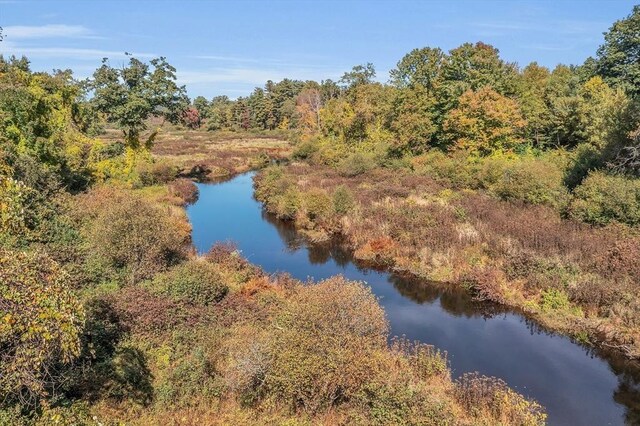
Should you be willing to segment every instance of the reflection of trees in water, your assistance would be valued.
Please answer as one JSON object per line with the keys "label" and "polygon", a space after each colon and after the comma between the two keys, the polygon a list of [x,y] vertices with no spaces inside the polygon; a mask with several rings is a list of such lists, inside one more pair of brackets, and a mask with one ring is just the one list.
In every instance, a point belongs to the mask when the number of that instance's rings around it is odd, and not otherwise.
{"label": "reflection of trees in water", "polygon": [[352,260],[352,255],[336,240],[331,240],[325,243],[313,244],[307,243],[304,238],[296,230],[293,222],[279,219],[274,215],[262,210],[262,218],[274,227],[287,248],[290,252],[294,252],[304,247],[307,247],[309,262],[314,265],[323,264],[333,259],[338,266],[343,267],[347,266]]}
{"label": "reflection of trees in water", "polygon": [[331,259],[339,266],[343,268],[353,261],[352,256],[345,248],[340,245],[338,241],[331,241],[320,244],[311,244],[307,246],[309,261],[313,264],[323,264],[327,262]]}
{"label": "reflection of trees in water", "polygon": [[290,252],[295,252],[303,246],[303,239],[298,234],[292,222],[279,219],[274,215],[263,210],[262,209],[261,217],[275,228],[282,241]]}
{"label": "reflection of trees in water", "polygon": [[[470,318],[479,317],[489,319],[499,315],[513,314],[519,316],[532,334],[542,334],[550,336],[558,336],[558,334],[550,331],[525,315],[498,304],[474,300],[467,292],[453,284],[437,283],[388,273],[388,280],[401,295],[419,304],[431,304],[439,299],[441,308],[453,316]],[[629,424],[640,424],[640,362],[629,360],[618,352],[583,346],[588,355],[606,360],[611,370],[618,377],[618,386],[612,396],[613,400],[625,407],[625,421]],[[292,222],[280,220],[273,215],[263,211],[262,218],[274,226],[289,251],[294,252],[306,246],[308,253],[308,259],[311,264],[323,264],[332,259],[342,268],[353,262],[359,271],[366,273],[373,269],[363,266],[353,259],[351,252],[336,240],[321,244],[308,244],[297,232]]]}
{"label": "reflection of trees in water", "polygon": [[[636,360],[631,360],[618,351],[589,346],[574,341],[573,343],[579,345],[584,349],[588,356],[606,361],[610,369],[616,376],[618,380],[618,386],[612,396],[613,400],[617,403],[625,406],[625,423],[632,425],[640,424],[640,363]],[[534,321],[523,316],[523,320],[532,334],[544,334],[550,336],[561,337],[557,333],[550,331]]]}
{"label": "reflection of trees in water", "polygon": [[628,425],[636,425],[640,424],[640,386],[636,380],[631,379],[627,376],[618,376],[619,384],[613,396],[614,401],[626,407],[625,414],[625,420]]}
{"label": "reflection of trees in water", "polygon": [[626,423],[635,425],[640,424],[640,362],[636,361],[630,360],[618,352],[608,351],[602,349],[594,348],[590,350],[590,355],[606,359],[611,369],[618,378],[618,386],[613,395],[614,401],[626,407],[625,414],[625,419]]}
{"label": "reflection of trees in water", "polygon": [[469,293],[452,284],[444,283],[438,283],[394,274],[390,274],[388,280],[401,295],[419,304],[432,303],[439,299],[441,307],[448,313],[457,317],[464,316],[468,318],[481,317],[488,319],[496,315],[510,312],[507,308],[494,303],[477,301],[472,298]]}

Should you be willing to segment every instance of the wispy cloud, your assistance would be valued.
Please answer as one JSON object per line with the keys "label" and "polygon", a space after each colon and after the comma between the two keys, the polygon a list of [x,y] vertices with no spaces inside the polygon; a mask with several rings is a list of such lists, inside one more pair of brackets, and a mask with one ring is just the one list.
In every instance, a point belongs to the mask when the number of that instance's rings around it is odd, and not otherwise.
{"label": "wispy cloud", "polygon": [[515,32],[538,32],[560,34],[574,35],[591,34],[607,27],[605,23],[594,21],[566,20],[549,20],[544,23],[538,23],[511,21],[475,22],[470,25],[483,30],[491,30],[492,35],[499,34],[504,35]]}
{"label": "wispy cloud", "polygon": [[279,80],[285,77],[281,71],[257,69],[243,68],[232,68],[226,69],[220,68],[207,71],[180,71],[177,76],[180,84],[198,84],[209,83],[213,84],[218,83],[241,83],[257,85],[262,85],[268,80]]}
{"label": "wispy cloud", "polygon": [[536,50],[545,51],[570,51],[576,47],[572,45],[554,45],[538,43],[533,43],[535,44],[522,45],[521,48]]}
{"label": "wispy cloud", "polygon": [[232,56],[207,55],[196,55],[190,57],[196,59],[211,60],[218,61],[239,62],[259,62],[258,59],[238,57]]}
{"label": "wispy cloud", "polygon": [[[97,49],[85,48],[51,47],[40,47],[18,46],[17,45],[3,42],[0,46],[0,54],[21,56],[24,55],[30,58],[61,58],[81,60],[90,60],[101,59],[105,57],[113,59],[127,58],[124,51],[118,51]],[[152,58],[158,55],[148,53],[130,52],[135,56],[141,58]]]}
{"label": "wispy cloud", "polygon": [[278,81],[286,78],[305,79],[319,79],[334,78],[342,73],[334,70],[322,70],[310,68],[288,69],[283,70],[273,69],[265,69],[242,67],[237,68],[217,68],[201,71],[179,71],[177,75],[179,83],[188,85],[201,84],[238,83],[262,86],[268,80]]}
{"label": "wispy cloud", "polygon": [[39,39],[45,38],[49,39],[54,38],[103,38],[93,34],[93,32],[84,26],[76,25],[52,24],[36,26],[8,26],[4,27],[4,33],[8,40]]}

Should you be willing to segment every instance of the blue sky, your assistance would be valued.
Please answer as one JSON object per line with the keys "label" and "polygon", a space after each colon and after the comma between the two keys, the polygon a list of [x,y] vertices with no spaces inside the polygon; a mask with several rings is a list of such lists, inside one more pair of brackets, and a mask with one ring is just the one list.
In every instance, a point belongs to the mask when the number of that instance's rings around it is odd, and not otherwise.
{"label": "blue sky", "polygon": [[99,65],[102,57],[110,57],[114,66],[123,63],[125,50],[145,59],[161,55],[177,68],[179,81],[186,85],[190,96],[225,94],[233,98],[249,94],[254,86],[262,86],[268,78],[276,81],[286,77],[301,79],[338,79],[343,72],[360,63],[374,62],[380,81],[387,81],[388,73],[403,55],[415,47],[436,46],[448,50],[468,41],[485,41],[500,49],[503,58],[524,65],[535,60],[551,68],[559,63],[580,63],[594,53],[603,40],[602,34],[615,20],[628,16],[635,2],[618,0],[584,1],[454,1],[355,1],[195,1],[20,1],[0,0],[0,26],[4,27],[5,40],[0,44],[0,53],[29,56],[34,70],[73,69],[78,77],[88,77]]}

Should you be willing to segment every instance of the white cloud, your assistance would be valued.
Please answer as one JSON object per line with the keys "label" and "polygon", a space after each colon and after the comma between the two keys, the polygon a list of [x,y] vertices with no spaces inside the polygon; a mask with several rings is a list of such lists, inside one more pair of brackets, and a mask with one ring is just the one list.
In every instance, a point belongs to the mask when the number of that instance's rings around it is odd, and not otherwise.
{"label": "white cloud", "polygon": [[311,79],[319,80],[339,76],[341,72],[336,71],[307,68],[290,69],[284,70],[248,68],[217,68],[205,71],[178,71],[177,76],[179,83],[187,85],[200,84],[239,83],[257,86],[263,86],[267,80],[279,81],[285,78],[298,79],[304,80]]}
{"label": "white cloud", "polygon": [[197,59],[214,60],[219,61],[242,62],[260,62],[256,59],[237,57],[229,56],[207,55],[196,55],[191,58]]}
{"label": "white cloud", "polygon": [[492,35],[505,35],[514,32],[536,32],[573,35],[582,35],[600,31],[607,27],[605,23],[594,21],[562,20],[547,20],[549,21],[539,23],[510,21],[476,22],[470,25],[484,29],[493,30]]}
{"label": "white cloud", "polygon": [[523,48],[536,50],[547,51],[570,51],[576,47],[573,45],[556,45],[539,43],[530,44],[521,46]]}
{"label": "white cloud", "polygon": [[4,27],[4,33],[8,40],[17,39],[61,38],[96,38],[89,29],[83,26],[75,25],[53,24],[47,24],[49,25],[35,26],[8,26]]}
{"label": "white cloud", "polygon": [[[13,44],[3,42],[0,46],[0,54],[21,56],[23,55],[32,58],[62,58],[82,60],[90,60],[101,59],[105,57],[115,59],[126,58],[125,51],[117,51],[97,49],[81,48],[53,47],[39,47],[17,46]],[[158,56],[153,54],[131,52],[135,57],[144,58],[152,58]]]}
{"label": "white cloud", "polygon": [[223,83],[230,83],[228,82],[262,85],[268,80],[280,80],[285,77],[283,73],[279,71],[243,68],[231,68],[229,69],[215,69],[208,71],[178,71],[177,78],[180,84],[184,84]]}

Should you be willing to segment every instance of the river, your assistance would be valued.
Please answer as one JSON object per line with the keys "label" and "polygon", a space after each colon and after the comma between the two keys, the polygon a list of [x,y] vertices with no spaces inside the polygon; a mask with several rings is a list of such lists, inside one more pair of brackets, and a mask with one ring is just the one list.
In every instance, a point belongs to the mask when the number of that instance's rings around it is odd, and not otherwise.
{"label": "river", "polygon": [[607,354],[584,347],[563,336],[548,332],[520,314],[492,304],[473,301],[463,292],[443,289],[439,286],[361,267],[355,264],[350,254],[335,244],[311,247],[298,235],[291,224],[277,219],[263,211],[261,203],[253,199],[252,171],[222,183],[198,185],[200,195],[198,201],[186,209],[193,228],[193,242],[199,252],[205,252],[216,242],[232,241],[247,259],[270,273],[285,272],[301,280],[313,279],[320,280],[339,273],[351,280],[365,281],[379,298],[389,320],[392,335],[401,335],[433,345],[447,351],[454,378],[470,370],[501,378],[519,392],[534,398],[546,407],[549,425],[615,425],[640,423],[640,371],[638,365],[614,354]]}

